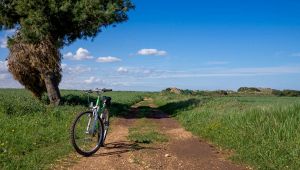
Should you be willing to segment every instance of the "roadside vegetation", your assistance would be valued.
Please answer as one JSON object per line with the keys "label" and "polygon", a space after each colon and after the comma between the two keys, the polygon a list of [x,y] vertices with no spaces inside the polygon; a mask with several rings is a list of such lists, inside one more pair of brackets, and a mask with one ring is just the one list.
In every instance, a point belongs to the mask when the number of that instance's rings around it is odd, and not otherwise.
{"label": "roadside vegetation", "polygon": [[216,144],[223,149],[233,152],[231,159],[239,163],[248,164],[257,169],[298,169],[300,166],[300,125],[300,97],[292,97],[258,96],[222,97],[220,96],[216,97],[197,95],[176,94],[163,92],[160,95],[154,96],[156,104],[160,106],[159,108],[177,118],[184,127],[195,135],[203,138],[210,142]]}
{"label": "roadside vegetation", "polygon": [[169,93],[178,94],[182,94],[196,96],[211,96],[215,97],[220,96],[257,96],[255,97],[262,96],[269,96],[288,97],[300,97],[300,91],[296,90],[292,90],[288,89],[280,90],[268,88],[245,87],[240,87],[237,91],[229,90],[215,90],[211,91],[205,90],[194,90],[184,89],[186,90],[175,88],[168,88],[162,91],[163,94],[171,94]]}
{"label": "roadside vegetation", "polygon": [[[68,154],[73,151],[69,143],[69,134],[68,134],[71,123],[77,113],[88,110],[87,95],[80,91],[69,91],[62,90],[62,96],[63,104],[56,107],[49,106],[47,102],[49,102],[47,96],[44,97],[42,101],[36,100],[27,90],[7,89],[1,89],[0,92],[0,169],[43,169],[47,167],[56,160]],[[133,104],[141,100],[145,93],[139,92],[110,92],[104,94],[112,97],[113,106],[112,115],[118,116],[127,109]],[[95,99],[95,95],[90,98]]]}

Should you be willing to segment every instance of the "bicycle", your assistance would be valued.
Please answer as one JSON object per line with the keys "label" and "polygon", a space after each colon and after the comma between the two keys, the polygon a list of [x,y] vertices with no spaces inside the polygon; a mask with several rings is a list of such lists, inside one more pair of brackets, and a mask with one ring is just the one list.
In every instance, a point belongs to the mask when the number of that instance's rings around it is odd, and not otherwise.
{"label": "bicycle", "polygon": [[[88,94],[88,103],[89,101],[89,93],[97,93],[97,98],[95,107],[92,101],[90,104],[91,110],[79,113],[73,122],[70,131],[71,144],[78,153],[84,156],[89,156],[93,154],[103,146],[105,141],[109,126],[109,108],[111,104],[111,98],[106,96],[100,97],[104,92],[113,91],[110,89],[97,89],[93,90],[89,90],[83,91]],[[102,106],[100,106],[101,100],[102,98]]]}

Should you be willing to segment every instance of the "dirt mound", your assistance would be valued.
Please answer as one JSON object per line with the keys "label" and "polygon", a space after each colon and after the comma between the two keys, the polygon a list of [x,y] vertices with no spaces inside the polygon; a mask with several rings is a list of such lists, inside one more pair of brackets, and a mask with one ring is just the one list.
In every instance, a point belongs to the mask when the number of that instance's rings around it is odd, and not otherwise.
{"label": "dirt mound", "polygon": [[162,91],[163,92],[165,92],[177,94],[181,94],[182,92],[182,90],[175,87],[170,87],[172,88],[168,88]]}

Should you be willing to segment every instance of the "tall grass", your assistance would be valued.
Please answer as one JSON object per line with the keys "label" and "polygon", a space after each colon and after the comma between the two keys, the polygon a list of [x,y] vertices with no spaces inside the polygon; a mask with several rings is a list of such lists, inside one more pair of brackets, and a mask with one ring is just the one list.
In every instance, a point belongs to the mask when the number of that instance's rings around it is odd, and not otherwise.
{"label": "tall grass", "polygon": [[[169,111],[176,116],[186,129],[192,132],[196,135],[204,138],[222,147],[230,150],[234,150],[234,155],[230,158],[238,162],[248,164],[258,169],[298,169],[300,165],[300,98],[296,98],[260,97],[223,97],[219,98],[198,98],[198,104],[191,104],[185,107],[180,107],[176,108],[172,103],[166,103],[160,108],[164,110]],[[180,105],[188,100],[180,100],[178,97],[175,103]]]}
{"label": "tall grass", "polygon": [[[63,105],[56,107],[48,106],[46,97],[42,102],[35,99],[26,90],[8,89],[1,89],[0,92],[0,169],[40,169],[45,168],[56,160],[68,154],[73,151],[69,143],[69,128],[76,114],[87,109],[87,96],[83,93],[79,91],[62,91],[63,101]],[[112,92],[106,94],[112,97],[112,103],[120,108],[114,110],[114,114],[116,115],[124,109],[138,101],[141,100],[144,93],[124,92]]]}

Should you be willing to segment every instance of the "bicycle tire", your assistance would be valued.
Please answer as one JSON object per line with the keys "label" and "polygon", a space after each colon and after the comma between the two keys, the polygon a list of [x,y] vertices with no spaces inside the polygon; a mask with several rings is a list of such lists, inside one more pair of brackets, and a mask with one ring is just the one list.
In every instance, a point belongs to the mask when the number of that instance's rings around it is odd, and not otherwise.
{"label": "bicycle tire", "polygon": [[[81,117],[82,117],[87,114],[93,114],[92,111],[85,111],[87,112],[83,112],[79,113],[73,122],[70,131],[70,135],[71,143],[74,148],[77,152],[78,153],[82,155],[88,157],[86,156],[90,156],[93,154],[98,151],[101,145],[101,141],[103,140],[104,130],[104,126],[102,120],[98,117],[97,119],[100,126],[98,126],[98,130],[96,134],[97,136],[97,141],[98,139],[96,146],[94,147],[89,151],[83,150],[79,145],[78,147],[78,142],[76,138],[76,126]],[[92,137],[94,135],[93,133]]]}
{"label": "bicycle tire", "polygon": [[[101,146],[104,146],[106,137],[109,129],[109,110],[107,109],[105,109],[104,112],[107,111],[106,116],[106,118],[103,118],[106,119],[107,123],[106,121],[107,125],[104,124],[104,128],[103,137],[101,141]],[[103,120],[101,121],[105,122]]]}

